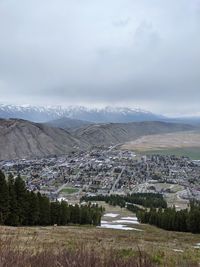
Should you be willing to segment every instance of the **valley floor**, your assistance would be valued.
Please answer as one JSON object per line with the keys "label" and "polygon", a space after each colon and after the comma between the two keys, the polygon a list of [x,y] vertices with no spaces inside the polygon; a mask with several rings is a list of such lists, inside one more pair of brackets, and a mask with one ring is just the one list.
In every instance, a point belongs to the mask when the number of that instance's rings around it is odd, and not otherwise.
{"label": "valley floor", "polygon": [[125,143],[121,146],[123,150],[124,149],[133,150],[139,153],[148,155],[149,154],[170,155],[183,156],[187,156],[193,159],[200,159],[200,135],[199,131],[190,131],[188,132],[183,132],[167,133],[156,135],[147,135],[130,142]]}

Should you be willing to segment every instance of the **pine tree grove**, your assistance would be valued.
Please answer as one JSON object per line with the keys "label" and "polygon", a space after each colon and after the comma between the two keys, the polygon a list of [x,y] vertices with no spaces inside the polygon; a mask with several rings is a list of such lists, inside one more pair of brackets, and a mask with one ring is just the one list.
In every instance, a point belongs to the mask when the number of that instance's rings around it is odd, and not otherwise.
{"label": "pine tree grove", "polygon": [[93,205],[89,203],[88,205],[70,205],[65,201],[60,201],[50,202],[49,198],[38,193],[27,190],[25,184],[23,180],[19,175],[14,179],[12,175],[9,175],[8,179],[6,179],[4,173],[0,170],[0,225],[19,226],[33,226],[40,225],[44,226],[58,224],[56,225],[79,224],[83,224],[100,225],[101,221],[101,217],[103,213],[103,208],[97,205]]}
{"label": "pine tree grove", "polygon": [[137,212],[137,216],[139,221],[142,223],[146,223],[157,226],[158,227],[167,230],[174,231],[189,232],[196,233],[200,233],[200,202],[196,201],[192,201],[191,200],[189,209],[186,209],[177,211],[175,208],[176,207],[163,209],[161,208],[157,209],[152,207],[149,211],[145,210],[141,210]]}

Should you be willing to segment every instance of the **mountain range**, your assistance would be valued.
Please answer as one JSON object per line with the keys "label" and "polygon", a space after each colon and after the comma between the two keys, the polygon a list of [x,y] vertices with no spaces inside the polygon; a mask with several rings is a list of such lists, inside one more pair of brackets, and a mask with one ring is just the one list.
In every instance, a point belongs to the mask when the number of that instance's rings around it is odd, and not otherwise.
{"label": "mountain range", "polygon": [[27,120],[35,122],[48,122],[53,120],[55,124],[55,120],[63,118],[75,119],[75,120],[91,122],[96,123],[122,123],[138,121],[155,121],[162,120],[166,117],[159,115],[157,115],[147,111],[139,109],[129,108],[112,107],[98,108],[88,108],[80,106],[71,106],[66,108],[62,107],[51,107],[25,106],[21,106],[0,104],[0,118],[4,118],[6,119],[11,118],[15,118]]}
{"label": "mountain range", "polygon": [[185,131],[192,131],[198,129],[199,119],[190,120],[190,118],[185,119],[170,119],[163,116],[154,114],[150,112],[139,109],[109,107],[96,109],[76,106],[67,108],[59,107],[45,107],[23,106],[6,105],[0,104],[0,160],[6,160],[20,158],[24,158],[43,157],[51,155],[61,155],[73,151],[89,149],[95,146],[108,146],[122,144],[126,142],[133,141],[146,135],[171,133]]}

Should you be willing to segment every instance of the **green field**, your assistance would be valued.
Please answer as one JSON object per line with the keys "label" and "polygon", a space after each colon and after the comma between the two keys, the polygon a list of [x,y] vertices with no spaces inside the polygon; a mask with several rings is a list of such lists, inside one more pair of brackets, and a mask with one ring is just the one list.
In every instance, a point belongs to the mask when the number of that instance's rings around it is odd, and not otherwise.
{"label": "green field", "polygon": [[67,188],[63,188],[61,191],[61,193],[66,194],[73,194],[78,192],[80,190],[76,188],[65,187]]}
{"label": "green field", "polygon": [[163,149],[149,150],[145,151],[145,150],[141,152],[142,151],[138,151],[138,153],[143,154],[150,155],[154,154],[165,155],[175,155],[179,157],[182,156],[186,156],[194,160],[200,160],[200,149],[198,146],[197,148],[193,147],[190,147],[186,148],[169,148]]}

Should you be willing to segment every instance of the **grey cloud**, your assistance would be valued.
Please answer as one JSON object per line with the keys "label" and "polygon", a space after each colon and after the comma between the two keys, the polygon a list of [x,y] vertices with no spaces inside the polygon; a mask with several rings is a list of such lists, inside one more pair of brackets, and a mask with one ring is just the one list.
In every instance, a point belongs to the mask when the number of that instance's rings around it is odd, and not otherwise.
{"label": "grey cloud", "polygon": [[130,18],[128,17],[126,18],[122,18],[114,21],[113,24],[114,26],[119,27],[124,27],[128,25],[130,21]]}
{"label": "grey cloud", "polygon": [[189,113],[196,112],[200,95],[200,70],[199,66],[200,58],[200,36],[199,32],[200,12],[200,2],[196,0],[159,1],[137,0],[86,1],[50,0],[19,1],[3,0],[0,3],[0,87],[1,101],[16,103],[45,104],[69,104],[118,105],[136,105],[161,113],[185,112]]}

